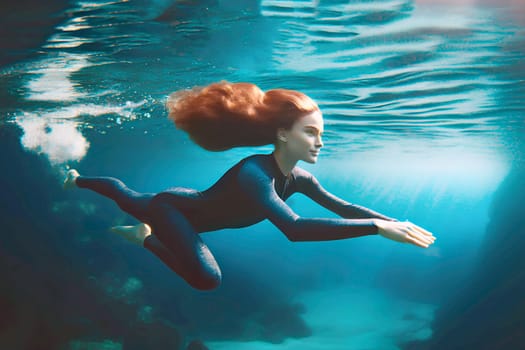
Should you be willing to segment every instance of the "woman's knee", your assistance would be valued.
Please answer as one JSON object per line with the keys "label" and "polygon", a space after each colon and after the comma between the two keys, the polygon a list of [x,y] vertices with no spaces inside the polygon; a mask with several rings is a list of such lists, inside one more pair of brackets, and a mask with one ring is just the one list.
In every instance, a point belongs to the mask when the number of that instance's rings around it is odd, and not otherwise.
{"label": "woman's knee", "polygon": [[[178,257],[176,267],[171,268],[178,272],[193,288],[201,290],[211,290],[216,288],[221,284],[222,278],[222,274],[218,265],[210,250],[202,241],[186,219],[176,208],[173,202],[176,197],[172,194],[167,192],[162,192],[155,195],[151,200],[149,205],[152,217],[156,218],[156,224],[153,228],[153,232],[165,246],[173,252]],[[167,224],[176,225],[172,227],[162,226]],[[169,237],[166,233],[173,234]]]}
{"label": "woman's knee", "polygon": [[171,196],[164,192],[154,194],[149,201],[147,205],[149,216],[153,222],[157,221],[160,222],[165,221],[169,217],[178,216],[180,214],[175,206],[173,205]]}
{"label": "woman's knee", "polygon": [[222,281],[222,274],[218,266],[211,268],[203,268],[193,272],[186,280],[192,287],[203,291],[216,289],[220,285]]}

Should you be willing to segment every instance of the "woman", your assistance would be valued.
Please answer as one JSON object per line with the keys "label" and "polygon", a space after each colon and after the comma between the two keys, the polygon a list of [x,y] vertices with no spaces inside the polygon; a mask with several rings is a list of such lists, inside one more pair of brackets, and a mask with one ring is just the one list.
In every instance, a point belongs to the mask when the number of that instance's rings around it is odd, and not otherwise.
{"label": "woman", "polygon": [[[348,203],[324,190],[313,175],[295,165],[300,160],[315,164],[322,146],[323,120],[318,105],[305,95],[297,91],[278,89],[263,92],[254,84],[220,82],[201,88],[174,93],[168,99],[169,117],[198,144],[206,149],[216,151],[234,147],[274,144],[274,153],[253,155],[242,160],[230,169],[212,186],[203,192],[184,188],[175,188],[156,194],[140,194],[129,189],[120,181],[113,178],[80,176],[76,170],[69,170],[63,186],[88,188],[112,199],[125,211],[141,221],[140,225],[115,227],[113,231],[150,250],[193,287],[202,290],[212,290],[221,283],[221,271],[211,252],[198,233],[227,228],[250,226],[267,218],[292,241],[317,241],[343,239],[377,234],[393,240],[426,248],[436,240],[431,233],[409,222],[400,222],[363,207]],[[295,192],[299,191],[343,218],[301,218],[283,202]]]}

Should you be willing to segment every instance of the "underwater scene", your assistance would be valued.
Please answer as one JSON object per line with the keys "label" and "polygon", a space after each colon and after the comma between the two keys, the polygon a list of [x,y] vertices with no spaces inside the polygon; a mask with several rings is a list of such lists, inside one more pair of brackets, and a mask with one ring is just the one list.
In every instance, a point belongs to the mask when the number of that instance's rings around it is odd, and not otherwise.
{"label": "underwater scene", "polygon": [[[0,98],[1,221],[0,242],[0,350],[72,349],[352,350],[525,349],[525,209],[525,1],[515,0],[88,0],[21,0],[1,5]],[[239,147],[220,152],[204,150],[169,119],[165,101],[172,92],[221,81],[254,83],[264,91],[277,88],[301,91],[318,103],[324,119],[323,147],[315,164],[300,161],[297,165],[313,174],[325,189],[339,197],[401,221],[409,220],[431,232],[438,240],[426,249],[389,240],[377,235],[327,241],[293,242],[268,220],[246,227],[201,233],[222,271],[222,284],[211,291],[196,290],[149,251],[111,232],[110,227],[139,224],[137,220],[120,209],[113,201],[89,190],[62,187],[68,169],[77,169],[81,175],[116,177],[138,192],[156,193],[175,186],[205,191],[240,160],[254,154],[271,154],[274,145]],[[308,218],[337,218],[335,214],[299,193],[285,201],[297,215]]]}

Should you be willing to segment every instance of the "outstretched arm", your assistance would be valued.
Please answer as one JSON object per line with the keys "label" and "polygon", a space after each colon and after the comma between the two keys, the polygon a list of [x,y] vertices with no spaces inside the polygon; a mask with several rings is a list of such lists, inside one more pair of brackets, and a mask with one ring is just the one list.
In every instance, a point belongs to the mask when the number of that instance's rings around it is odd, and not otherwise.
{"label": "outstretched arm", "polygon": [[315,218],[303,218],[298,216],[275,192],[272,180],[257,164],[249,163],[245,163],[239,174],[239,179],[243,192],[247,194],[250,200],[257,204],[259,210],[292,241],[320,241],[333,240],[357,237],[367,235],[377,234],[379,230],[372,219]]}
{"label": "outstretched arm", "polygon": [[300,192],[308,196],[326,208],[345,218],[373,218],[373,221],[377,228],[378,234],[386,238],[402,243],[409,243],[420,247],[427,248],[437,239],[428,231],[408,221],[400,222],[395,219],[386,216],[364,207],[349,203],[335,196],[324,189],[313,175],[303,169],[297,168],[295,170],[297,189]]}
{"label": "outstretched arm", "polygon": [[325,190],[314,176],[308,172],[297,167],[293,172],[296,177],[297,191],[302,193],[309,197],[322,206],[344,218],[375,218],[390,221],[398,221],[367,208],[347,202]]}
{"label": "outstretched arm", "polygon": [[248,196],[249,200],[257,204],[259,210],[292,241],[321,241],[334,240],[358,237],[366,235],[379,234],[387,238],[403,243],[407,243],[426,248],[436,240],[431,233],[409,222],[402,222],[388,221],[381,219],[314,218],[301,218],[278,196],[274,189],[272,179],[255,164],[246,163],[239,173],[239,179],[242,190]]}

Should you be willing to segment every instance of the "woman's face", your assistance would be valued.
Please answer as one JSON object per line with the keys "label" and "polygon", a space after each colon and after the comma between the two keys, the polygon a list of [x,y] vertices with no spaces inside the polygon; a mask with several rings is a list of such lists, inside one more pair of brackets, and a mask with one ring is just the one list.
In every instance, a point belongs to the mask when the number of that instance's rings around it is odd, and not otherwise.
{"label": "woman's face", "polygon": [[282,149],[286,154],[286,156],[297,161],[302,160],[309,163],[316,163],[320,149],[323,145],[321,138],[324,130],[324,125],[322,115],[319,111],[316,111],[298,119],[289,130],[283,129],[279,130],[278,135],[279,140],[281,140]]}

